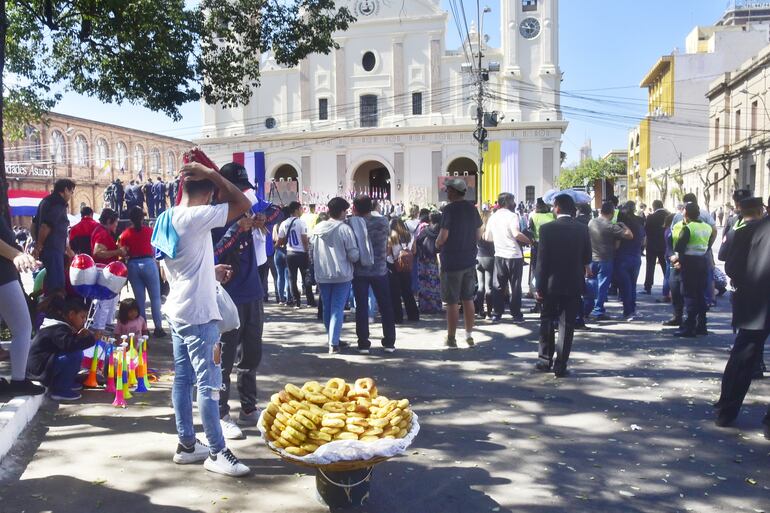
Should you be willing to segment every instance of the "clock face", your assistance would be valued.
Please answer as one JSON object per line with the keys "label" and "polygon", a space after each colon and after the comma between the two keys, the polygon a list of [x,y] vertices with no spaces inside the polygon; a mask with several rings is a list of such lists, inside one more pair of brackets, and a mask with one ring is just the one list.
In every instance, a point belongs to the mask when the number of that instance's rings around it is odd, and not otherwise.
{"label": "clock face", "polygon": [[528,39],[532,39],[536,37],[540,32],[541,27],[539,22],[536,18],[530,17],[522,21],[519,27],[520,33],[524,38]]}
{"label": "clock face", "polygon": [[379,4],[377,0],[358,0],[355,11],[358,15],[366,17],[374,15],[379,11]]}

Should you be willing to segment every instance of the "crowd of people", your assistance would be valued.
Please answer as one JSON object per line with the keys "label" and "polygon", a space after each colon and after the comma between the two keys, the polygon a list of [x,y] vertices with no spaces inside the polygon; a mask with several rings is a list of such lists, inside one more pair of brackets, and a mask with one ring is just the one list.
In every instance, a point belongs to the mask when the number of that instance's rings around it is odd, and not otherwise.
{"label": "crowd of people", "polygon": [[[326,331],[325,348],[333,355],[351,351],[372,354],[373,325],[380,324],[382,353],[396,353],[399,325],[444,312],[446,319],[445,349],[475,348],[474,326],[478,321],[525,323],[525,313],[539,313],[539,351],[535,369],[562,378],[569,374],[569,356],[576,331],[604,321],[636,322],[643,317],[637,304],[637,284],[643,260],[647,269],[641,294],[652,294],[658,265],[663,273],[661,308],[671,308],[673,317],[665,322],[678,338],[707,335],[707,311],[725,289],[711,250],[719,232],[712,216],[700,209],[694,195],[686,195],[677,211],[669,214],[658,200],[648,209],[611,198],[595,212],[568,190],[526,206],[506,191],[479,212],[462,178],[445,181],[447,201],[440,209],[386,204],[363,194],[350,200],[337,196],[321,206],[293,202],[280,207],[258,197],[243,165],[229,163],[216,172],[196,162],[184,165],[169,209],[163,201],[150,208],[151,229],[142,203],[108,199],[97,220],[89,207],[81,208],[81,220],[70,229],[66,211],[76,185],[68,179],[59,180],[41,203],[29,233],[31,252],[24,251],[16,232],[0,220],[0,315],[12,334],[10,381],[0,380],[0,394],[47,394],[59,402],[80,399],[77,376],[83,351],[106,333],[148,333],[146,307],[148,297],[156,337],[165,337],[164,324],[170,329],[174,358],[173,404],[179,441],[173,460],[180,464],[200,462],[210,471],[238,477],[249,471],[227,447],[226,439],[243,438],[243,426],[255,426],[259,416],[256,372],[261,361],[265,303],[270,302],[270,275],[276,305],[302,313],[303,306],[314,308]],[[770,331],[770,247],[770,224],[762,200],[741,189],[735,193],[736,211],[727,219],[719,255],[734,286],[734,325],[738,333],[724,376],[716,423],[727,426],[735,418],[752,379],[763,377],[763,345]],[[75,252],[90,254],[98,264],[126,260],[131,294],[86,302],[69,287],[67,265]],[[35,270],[41,275],[32,314],[18,274]],[[191,389],[195,388],[207,445],[195,438]],[[355,346],[340,339],[347,310],[355,321]],[[610,317],[605,303],[616,295],[622,304],[622,317]],[[240,404],[236,418],[229,405],[233,370]],[[121,213],[131,224],[118,231]]]}

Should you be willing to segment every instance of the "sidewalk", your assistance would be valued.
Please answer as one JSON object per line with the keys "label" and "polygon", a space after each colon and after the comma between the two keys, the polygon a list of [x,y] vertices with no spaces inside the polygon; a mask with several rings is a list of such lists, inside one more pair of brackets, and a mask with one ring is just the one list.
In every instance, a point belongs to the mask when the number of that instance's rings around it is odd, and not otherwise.
{"label": "sidewalk", "polygon": [[[720,378],[732,339],[726,298],[710,317],[711,336],[694,340],[674,339],[660,328],[660,322],[669,315],[668,305],[655,305],[649,296],[640,296],[643,321],[627,324],[605,323],[590,332],[578,332],[570,364],[572,375],[564,379],[534,372],[538,323],[531,314],[524,325],[481,323],[475,350],[442,351],[443,319],[435,318],[399,327],[396,354],[384,355],[376,342],[380,326],[373,327],[373,355],[327,356],[322,326],[315,321],[315,309],[291,310],[269,305],[259,382],[261,402],[287,382],[301,383],[310,379],[374,377],[382,394],[410,398],[423,428],[409,454],[380,465],[374,471],[370,505],[361,511],[394,513],[557,512],[565,511],[664,512],[770,511],[769,443],[762,436],[760,423],[770,396],[768,381],[754,383],[735,429],[714,427],[710,404],[718,398]],[[245,431],[249,438],[229,444],[254,472],[243,480],[209,474],[200,466],[176,466],[170,461],[176,441],[170,398],[171,375],[167,373],[148,395],[131,400],[128,410],[113,409],[104,391],[85,391],[84,402],[63,406],[46,404],[10,457],[14,466],[0,465],[0,513],[51,511],[58,513],[126,512],[325,512],[315,500],[315,478],[305,469],[284,463],[265,448],[254,429]],[[150,345],[150,367],[170,370],[170,344],[167,340]],[[347,322],[342,339],[354,343],[354,324]],[[619,303],[610,303],[610,314],[619,314]]]}

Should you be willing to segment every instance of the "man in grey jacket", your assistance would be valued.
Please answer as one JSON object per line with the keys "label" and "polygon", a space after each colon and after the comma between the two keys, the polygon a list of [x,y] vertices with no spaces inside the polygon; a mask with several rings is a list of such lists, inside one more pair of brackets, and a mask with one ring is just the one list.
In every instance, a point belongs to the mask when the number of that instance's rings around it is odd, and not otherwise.
{"label": "man in grey jacket", "polygon": [[389,224],[387,219],[378,214],[373,213],[372,199],[366,195],[357,197],[354,201],[354,223],[364,219],[366,227],[366,246],[371,248],[371,266],[365,257],[361,248],[361,261],[355,265],[353,283],[353,289],[356,305],[356,330],[359,354],[369,354],[371,343],[369,339],[369,320],[368,293],[371,288],[380,310],[383,334],[382,344],[386,353],[395,353],[395,325],[390,293],[386,262],[387,250],[387,240],[389,233]]}
{"label": "man in grey jacket", "polygon": [[329,354],[340,353],[340,333],[344,318],[344,307],[349,297],[354,273],[353,264],[359,261],[359,250],[353,229],[343,222],[350,204],[344,199],[336,196],[327,203],[329,219],[315,226],[311,240],[315,277],[320,289],[324,325],[328,334]]}

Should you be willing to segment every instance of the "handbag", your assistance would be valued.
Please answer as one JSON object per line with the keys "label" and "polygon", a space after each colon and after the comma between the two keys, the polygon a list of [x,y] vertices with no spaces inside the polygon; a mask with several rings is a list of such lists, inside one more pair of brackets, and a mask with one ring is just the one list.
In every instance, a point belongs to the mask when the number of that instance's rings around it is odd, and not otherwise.
{"label": "handbag", "polygon": [[226,333],[240,328],[240,321],[237,307],[225,289],[219,284],[216,285],[216,291],[217,305],[222,319],[217,324],[221,333]]}

